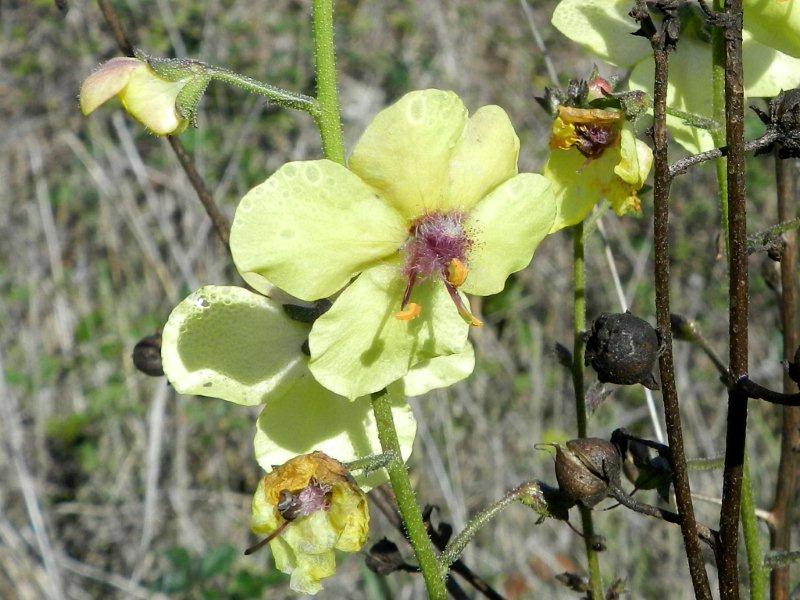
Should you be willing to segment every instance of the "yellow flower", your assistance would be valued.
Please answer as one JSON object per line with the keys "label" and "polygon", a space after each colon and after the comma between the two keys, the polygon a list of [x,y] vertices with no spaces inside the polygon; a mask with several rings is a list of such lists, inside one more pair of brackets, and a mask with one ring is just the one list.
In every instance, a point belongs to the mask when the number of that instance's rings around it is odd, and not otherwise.
{"label": "yellow flower", "polygon": [[315,594],[323,588],[319,582],[335,573],[335,551],[358,552],[366,542],[369,526],[369,515],[366,497],[342,464],[321,452],[315,452],[293,458],[266,475],[260,482],[254,496],[252,506],[251,528],[257,534],[268,535],[267,539],[252,548],[249,552],[268,542],[278,569],[291,575],[290,588],[300,593]]}
{"label": "yellow flower", "polygon": [[250,285],[268,295],[275,286],[302,300],[312,301],[338,294],[331,309],[314,323],[309,339],[311,373],[324,387],[351,399],[374,392],[405,376],[417,364],[466,351],[468,328],[481,322],[471,314],[464,293],[484,296],[501,292],[509,275],[526,267],[553,222],[555,207],[548,180],[537,174],[517,172],[519,141],[506,112],[496,106],[483,106],[470,117],[456,93],[438,90],[422,90],[409,93],[375,117],[356,145],[346,167],[327,160],[289,162],[248,193],[238,206],[231,231],[231,252],[239,272]]}
{"label": "yellow flower", "polygon": [[560,106],[553,125],[550,143],[551,153],[542,173],[551,181],[556,198],[557,214],[550,233],[580,222],[590,213],[594,205],[605,198],[618,215],[640,211],[640,202],[637,193],[643,186],[652,165],[653,158],[651,149],[643,142],[635,138],[632,128],[624,119],[621,112],[614,110],[588,109]]}
{"label": "yellow flower", "polygon": [[154,134],[159,135],[171,135],[180,133],[186,129],[189,120],[180,115],[176,107],[178,96],[187,84],[191,81],[191,77],[171,81],[158,76],[145,61],[136,58],[116,57],[106,62],[85,79],[81,87],[80,96],[80,106],[84,115],[88,115],[114,96],[118,97],[126,111]]}

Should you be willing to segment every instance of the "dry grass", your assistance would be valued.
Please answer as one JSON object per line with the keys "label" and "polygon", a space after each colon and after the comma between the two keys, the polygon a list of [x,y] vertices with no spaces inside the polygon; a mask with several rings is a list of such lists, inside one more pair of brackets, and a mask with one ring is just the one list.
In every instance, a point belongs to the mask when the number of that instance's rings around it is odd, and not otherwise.
{"label": "dry grass", "polygon": [[[0,436],[0,598],[153,598],[155,580],[174,571],[165,551],[180,545],[197,561],[222,544],[246,547],[249,497],[260,474],[251,453],[254,412],[215,400],[177,396],[163,381],[135,373],[129,355],[137,339],[157,329],[180,298],[203,283],[240,283],[165,141],[148,136],[119,111],[106,109],[84,120],[74,99],[82,77],[116,50],[93,3],[75,0],[64,16],[44,0],[0,8],[0,203]],[[457,529],[474,510],[525,478],[553,479],[549,456],[532,448],[536,442],[569,436],[575,427],[570,381],[551,351],[554,342],[569,340],[569,237],[561,234],[549,238],[504,295],[484,301],[487,326],[474,335],[480,365],[469,381],[415,402],[421,430],[411,466],[422,501],[438,504]],[[346,140],[349,146],[378,108],[410,88],[436,87],[456,89],[471,109],[490,102],[506,107],[522,139],[521,169],[538,170],[546,148],[548,120],[532,101],[548,82],[546,67],[519,2],[436,1],[341,1],[337,5]],[[115,3],[141,45],[152,53],[187,55],[234,68],[291,89],[311,89],[309,1],[128,2]],[[200,129],[183,135],[225,214],[232,215],[237,199],[286,160],[319,156],[317,132],[308,118],[278,111],[236,91],[213,86],[204,102]],[[581,540],[565,526],[549,522],[536,526],[534,515],[519,506],[502,515],[468,550],[465,560],[510,598],[571,598],[552,576],[565,570],[582,572]],[[716,211],[711,170],[704,170],[676,186],[674,197],[674,310],[699,319],[717,348],[724,349],[726,330],[724,269],[716,258]],[[678,529],[619,509],[595,517],[609,548],[600,558],[606,579],[626,577],[631,598],[689,598],[690,588]],[[724,393],[710,364],[697,351],[679,345],[676,357],[689,455],[717,455],[724,441]],[[638,315],[652,319],[650,211],[641,219],[604,219],[627,301]],[[780,347],[775,300],[760,274],[774,267],[757,255],[753,259],[752,373],[760,380],[778,382]],[[398,574],[381,583],[369,574],[358,557],[348,557],[321,597],[420,598],[420,580]],[[759,505],[768,505],[777,461],[777,410],[753,406],[751,447]],[[654,436],[640,390],[617,388],[590,421],[590,433],[604,437],[620,425]],[[548,26],[554,0],[534,1],[533,14],[561,78],[586,74],[593,62]],[[618,309],[617,296],[598,235],[589,249],[589,315]],[[753,230],[775,222],[769,158],[751,171]],[[693,474],[694,489],[711,497],[721,494],[719,472]],[[267,554],[235,561],[235,569],[254,574],[271,570]],[[219,577],[207,586],[221,595],[202,595],[198,589],[181,597],[229,597],[232,584]],[[699,518],[714,526],[718,508],[698,502]],[[381,517],[375,517],[374,541],[389,531]],[[271,598],[290,597],[281,583],[264,594]]]}

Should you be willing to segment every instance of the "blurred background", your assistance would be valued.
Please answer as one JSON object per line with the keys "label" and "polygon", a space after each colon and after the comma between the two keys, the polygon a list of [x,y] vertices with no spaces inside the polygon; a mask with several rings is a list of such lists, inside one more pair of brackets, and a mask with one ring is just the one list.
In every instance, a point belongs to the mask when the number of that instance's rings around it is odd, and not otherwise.
{"label": "blurred background", "polygon": [[[268,550],[247,558],[240,554],[252,541],[248,529],[250,496],[261,474],[251,451],[256,412],[219,400],[176,395],[165,380],[137,373],[130,357],[137,340],[158,330],[177,301],[201,285],[242,283],[166,141],[149,135],[118,108],[103,108],[89,118],[80,116],[76,98],[81,79],[118,51],[95,3],[70,0],[62,13],[51,1],[0,2],[0,508],[0,598],[291,598],[286,577],[274,571]],[[466,382],[413,401],[420,431],[410,465],[421,503],[438,504],[440,517],[458,530],[472,513],[524,479],[538,478],[554,483],[552,458],[534,444],[570,438],[576,429],[570,374],[556,361],[555,342],[571,345],[570,236],[563,232],[544,240],[530,268],[511,279],[503,293],[483,300],[484,328],[472,331],[478,355],[477,370]],[[548,24],[555,0],[338,1],[337,36],[345,137],[349,148],[377,110],[409,90],[428,87],[454,89],[471,110],[492,102],[506,108],[522,141],[520,170],[540,170],[546,155],[550,118],[533,101],[550,82],[540,39],[563,85],[572,76],[587,76],[594,62]],[[218,64],[292,90],[313,92],[309,0],[116,1],[114,5],[135,43],[154,55],[190,57]],[[201,105],[200,126],[181,135],[224,213],[231,218],[239,198],[286,161],[321,156],[316,128],[306,115],[278,109],[234,89],[213,83]],[[562,571],[584,574],[583,541],[560,521],[536,522],[536,515],[520,505],[504,511],[468,548],[464,561],[509,599],[579,597],[554,579]],[[726,271],[718,256],[717,213],[713,167],[701,167],[675,184],[673,196],[673,310],[697,320],[713,346],[725,357],[727,334]],[[607,548],[600,558],[605,581],[621,577],[630,598],[689,598],[691,591],[679,528],[620,509],[594,514]],[[644,193],[642,218],[604,216],[607,246],[596,232],[587,245],[589,317],[621,308],[609,265],[617,268],[623,294],[635,313],[653,323],[651,194]],[[698,349],[677,342],[676,365],[688,456],[717,457],[724,446],[726,394],[711,363]],[[781,345],[775,290],[777,266],[762,253],[751,256],[751,373],[757,381],[779,388]],[[424,594],[419,575],[396,573],[383,580],[365,568],[363,554],[344,556],[319,598],[421,598]],[[779,410],[752,404],[749,442],[757,505],[766,509],[772,501],[779,446]],[[616,426],[655,438],[641,388],[606,386],[610,394],[591,416],[590,435],[607,438]],[[751,231],[776,223],[772,157],[766,156],[749,165]],[[691,473],[699,520],[716,527],[721,471]],[[371,541],[400,537],[375,509]],[[656,504],[655,491],[640,498]],[[760,132],[753,119],[748,134]]]}

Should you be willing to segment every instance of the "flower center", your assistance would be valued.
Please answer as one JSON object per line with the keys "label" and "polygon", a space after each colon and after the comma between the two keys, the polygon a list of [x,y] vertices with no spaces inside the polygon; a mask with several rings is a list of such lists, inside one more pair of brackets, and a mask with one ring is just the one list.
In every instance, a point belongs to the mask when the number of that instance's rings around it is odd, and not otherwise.
{"label": "flower center", "polygon": [[287,521],[292,521],[302,516],[307,516],[315,512],[322,510],[328,510],[330,504],[331,490],[331,486],[326,484],[319,483],[315,479],[311,479],[308,485],[300,491],[294,492],[287,490],[281,491],[279,500],[277,504],[277,508],[282,517]]}
{"label": "flower center", "polygon": [[604,123],[593,123],[589,124],[578,124],[575,126],[576,142],[577,149],[588,159],[595,159],[600,157],[605,149],[613,145],[618,136],[618,130],[613,125]]}
{"label": "flower center", "polygon": [[332,494],[332,486],[318,481],[313,477],[306,487],[298,491],[281,490],[276,507],[284,521],[272,532],[267,537],[245,550],[245,555],[252,554],[283,533],[290,524],[300,517],[307,516],[321,510],[329,511]]}
{"label": "flower center", "polygon": [[468,274],[467,254],[472,245],[472,241],[464,227],[465,214],[457,211],[447,213],[435,212],[424,215],[413,222],[409,230],[409,236],[403,248],[405,256],[403,271],[406,281],[406,286],[401,304],[401,310],[394,316],[400,320],[412,320],[421,314],[422,308],[419,304],[410,301],[415,286],[419,281],[441,278],[462,317],[473,325],[477,326],[483,324],[470,313],[456,289],[463,284]]}
{"label": "flower center", "polygon": [[554,123],[550,143],[551,148],[558,149],[567,149],[574,147],[589,160],[599,158],[607,148],[615,144],[619,137],[619,123],[622,118],[621,112],[597,109],[583,109],[571,107],[559,106],[558,115]]}

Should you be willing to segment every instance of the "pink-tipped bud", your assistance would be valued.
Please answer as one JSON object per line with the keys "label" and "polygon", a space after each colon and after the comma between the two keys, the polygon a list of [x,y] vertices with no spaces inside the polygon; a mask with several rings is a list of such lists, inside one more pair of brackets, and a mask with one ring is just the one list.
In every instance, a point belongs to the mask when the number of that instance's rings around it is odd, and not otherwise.
{"label": "pink-tipped bud", "polygon": [[608,94],[612,93],[612,87],[609,81],[596,74],[588,83],[588,101],[604,98]]}

